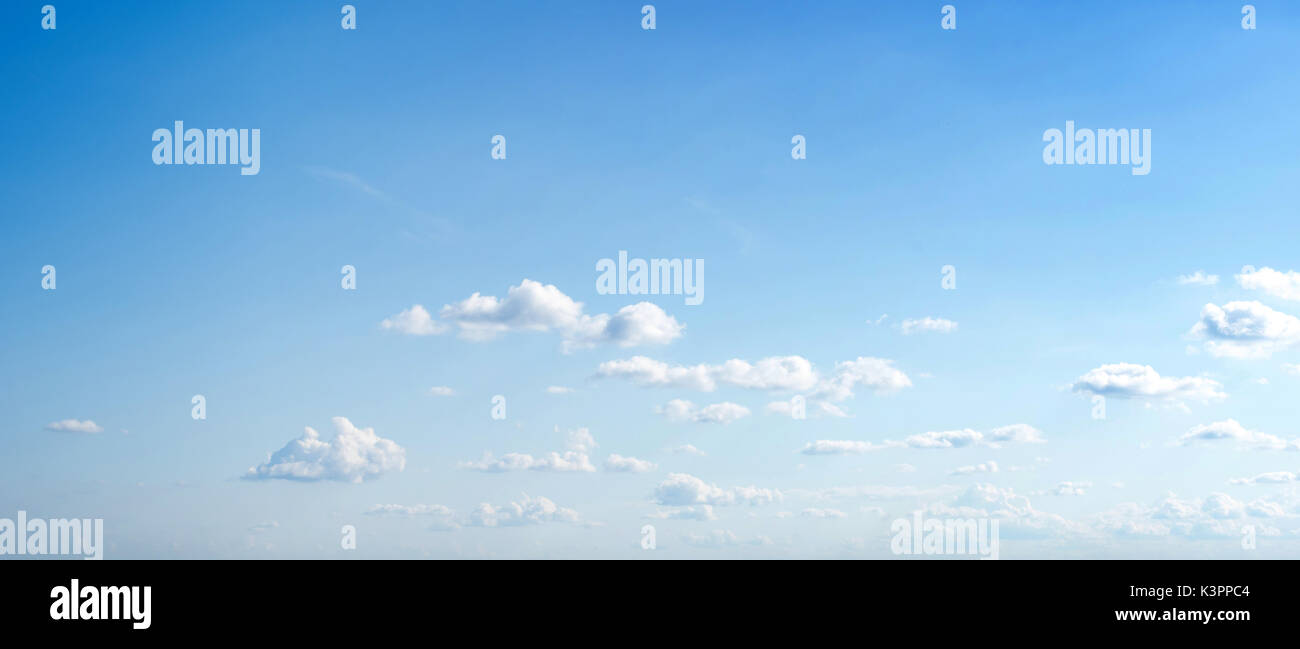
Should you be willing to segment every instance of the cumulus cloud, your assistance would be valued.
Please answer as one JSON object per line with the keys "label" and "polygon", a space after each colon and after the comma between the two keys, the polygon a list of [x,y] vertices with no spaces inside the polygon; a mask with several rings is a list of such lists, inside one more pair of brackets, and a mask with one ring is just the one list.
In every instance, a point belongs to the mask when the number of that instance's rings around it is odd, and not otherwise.
{"label": "cumulus cloud", "polygon": [[1177,283],[1181,285],[1213,286],[1218,284],[1219,279],[1219,275],[1207,274],[1200,270],[1198,270],[1193,273],[1188,275],[1182,275],[1177,278]]}
{"label": "cumulus cloud", "polygon": [[92,420],[65,419],[49,423],[45,426],[45,430],[57,432],[70,432],[92,434],[99,433],[104,430]]}
{"label": "cumulus cloud", "polygon": [[1130,363],[1104,364],[1079,377],[1072,387],[1073,391],[1126,399],[1147,399],[1176,402],[1186,399],[1206,402],[1227,398],[1219,382],[1203,377],[1162,377],[1152,367]]}
{"label": "cumulus cloud", "polygon": [[[597,368],[596,377],[625,379],[643,387],[664,387],[711,392],[723,385],[766,391],[804,392],[820,411],[834,416],[846,416],[843,410],[832,404],[854,397],[855,388],[860,386],[878,393],[886,393],[913,386],[910,378],[894,366],[892,360],[868,357],[837,363],[829,376],[818,372],[808,360],[799,356],[768,357],[753,363],[739,359],[732,359],[716,365],[702,364],[691,366],[673,365],[643,356],[605,362]],[[767,412],[791,413],[792,404],[768,404]]]}
{"label": "cumulus cloud", "polygon": [[390,472],[403,470],[405,466],[405,450],[391,440],[379,437],[372,428],[359,429],[345,417],[332,417],[336,433],[330,441],[322,440],[318,432],[310,427],[306,427],[303,435],[269,456],[267,461],[248,470],[243,479],[283,479],[303,481],[329,480],[356,483]]}
{"label": "cumulus cloud", "polygon": [[905,335],[911,335],[915,333],[929,332],[940,333],[951,333],[957,330],[959,324],[954,321],[942,318],[928,317],[917,319],[905,319],[900,326],[901,332]]}
{"label": "cumulus cloud", "polygon": [[1180,438],[1183,445],[1190,445],[1200,442],[1223,440],[1234,440],[1243,448],[1263,450],[1300,450],[1300,440],[1288,441],[1278,436],[1248,429],[1234,419],[1228,419],[1194,427]]}
{"label": "cumulus cloud", "polygon": [[1266,267],[1257,270],[1252,266],[1243,266],[1241,273],[1235,276],[1240,286],[1249,290],[1258,290],[1275,297],[1293,301],[1300,300],[1300,272],[1292,271],[1283,272]]}
{"label": "cumulus cloud", "polygon": [[480,461],[465,461],[458,463],[458,468],[493,473],[499,473],[528,470],[554,472],[593,472],[597,470],[590,460],[589,455],[597,445],[593,437],[587,428],[580,428],[570,431],[567,435],[566,449],[563,453],[553,451],[537,456],[525,453],[510,452],[496,459],[489,451]]}
{"label": "cumulus cloud", "polygon": [[982,446],[996,448],[1005,443],[1041,443],[1046,440],[1038,429],[1025,424],[1014,424],[993,429],[988,435],[972,429],[926,432],[909,436],[900,441],[890,440],[875,442],[844,440],[819,440],[806,444],[800,452],[807,455],[838,455],[859,454],[893,448],[909,448],[928,449]]}
{"label": "cumulus cloud", "polygon": [[422,306],[417,304],[381,322],[381,328],[398,332],[402,334],[424,336],[444,333],[448,329],[445,324],[434,321],[428,311]]}
{"label": "cumulus cloud", "polygon": [[977,473],[997,473],[999,470],[997,463],[993,461],[972,465],[962,466],[953,470],[949,475],[965,475]]}
{"label": "cumulus cloud", "polygon": [[530,497],[525,493],[522,499],[502,506],[494,506],[486,502],[478,505],[468,516],[466,525],[480,527],[492,527],[533,525],[551,522],[576,523],[581,519],[575,510],[561,507],[545,497]]}
{"label": "cumulus cloud", "polygon": [[1242,358],[1267,358],[1277,351],[1293,346],[1300,341],[1300,319],[1273,309],[1256,301],[1234,301],[1221,306],[1206,304],[1201,313],[1201,318],[1189,332],[1192,337],[1202,339],[1206,351],[1215,357]]}
{"label": "cumulus cloud", "polygon": [[716,403],[700,408],[690,401],[679,399],[674,399],[656,410],[672,422],[714,423],[727,424],[739,419],[750,415],[749,409],[741,405],[729,402]]}
{"label": "cumulus cloud", "polygon": [[479,341],[491,340],[504,333],[521,331],[554,332],[561,334],[565,351],[602,344],[612,344],[623,347],[667,344],[681,336],[685,327],[655,304],[644,302],[626,306],[613,314],[585,314],[583,303],[575,301],[555,287],[525,278],[520,284],[509,288],[506,297],[484,296],[476,292],[460,302],[444,305],[436,322],[422,305],[416,305],[382,322],[383,328],[414,335],[431,335],[445,332],[454,326],[463,338]]}
{"label": "cumulus cloud", "polygon": [[763,505],[782,500],[783,496],[779,490],[754,487],[735,487],[724,489],[688,474],[678,473],[671,473],[656,488],[654,494],[656,504],[668,506],[684,506],[705,504],[715,506],[740,504]]}
{"label": "cumulus cloud", "polygon": [[1278,484],[1297,482],[1297,474],[1289,471],[1278,471],[1259,474],[1255,476],[1246,478],[1237,478],[1229,480],[1229,484],[1237,485]]}
{"label": "cumulus cloud", "polygon": [[658,467],[655,463],[633,457],[624,457],[617,454],[611,454],[605,461],[604,466],[606,471],[617,472],[628,472],[641,473],[650,471]]}
{"label": "cumulus cloud", "polygon": [[568,387],[560,386],[548,386],[546,389],[546,393],[555,395],[572,393],[573,389]]}
{"label": "cumulus cloud", "polygon": [[434,396],[454,396],[455,392],[452,388],[444,386],[436,386],[430,389],[430,394]]}

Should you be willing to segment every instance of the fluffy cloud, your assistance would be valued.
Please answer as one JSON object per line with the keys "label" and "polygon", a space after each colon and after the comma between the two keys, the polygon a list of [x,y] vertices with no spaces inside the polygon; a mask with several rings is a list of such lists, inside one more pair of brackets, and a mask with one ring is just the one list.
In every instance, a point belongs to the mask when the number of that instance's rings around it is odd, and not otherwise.
{"label": "fluffy cloud", "polygon": [[617,454],[611,454],[605,461],[604,466],[606,471],[617,472],[627,472],[642,473],[655,469],[657,465],[652,462],[638,459],[634,457],[624,457]]}
{"label": "fluffy cloud", "polygon": [[1207,274],[1200,270],[1198,270],[1189,275],[1182,275],[1177,278],[1177,283],[1181,285],[1189,285],[1212,286],[1217,285],[1219,279],[1218,275]]}
{"label": "fluffy cloud", "polygon": [[1278,436],[1247,429],[1233,418],[1208,424],[1195,426],[1180,438],[1183,445],[1190,445],[1201,441],[1236,440],[1241,447],[1262,450],[1300,450],[1300,440],[1288,441]]}
{"label": "fluffy cloud", "polygon": [[1219,382],[1203,377],[1162,377],[1150,366],[1128,363],[1105,364],[1093,369],[1077,379],[1072,387],[1073,391],[1117,398],[1141,398],[1176,402],[1184,399],[1207,401],[1227,398]]}
{"label": "fluffy cloud", "polygon": [[381,322],[381,327],[386,330],[391,330],[402,334],[423,336],[441,334],[448,330],[446,325],[435,321],[424,307],[417,304]]}
{"label": "fluffy cloud", "polygon": [[1277,484],[1297,482],[1297,474],[1286,471],[1279,471],[1260,474],[1247,478],[1237,478],[1229,480],[1229,484],[1236,485]]}
{"label": "fluffy cloud", "polygon": [[[815,370],[811,362],[799,356],[769,357],[753,363],[738,359],[732,359],[717,365],[702,364],[691,366],[672,365],[643,356],[626,359],[604,362],[597,369],[596,376],[627,379],[642,387],[664,387],[711,392],[724,385],[757,390],[806,392],[820,411],[836,416],[847,416],[842,410],[832,404],[854,397],[854,388],[861,386],[879,393],[892,392],[913,385],[908,376],[893,366],[893,360],[865,357],[838,363],[828,377]],[[768,412],[790,413],[790,404],[768,404]]]}
{"label": "fluffy cloud", "polygon": [[1061,481],[1052,491],[1053,494],[1059,496],[1082,496],[1086,494],[1086,490],[1092,487],[1092,482],[1077,482]]}
{"label": "fluffy cloud", "polygon": [[564,453],[552,452],[535,457],[525,453],[508,453],[496,460],[488,453],[482,460],[459,462],[458,468],[494,473],[499,473],[525,470],[563,472],[595,472],[595,468],[591,463],[587,454],[574,451],[565,451]]}
{"label": "fluffy cloud", "polygon": [[671,421],[678,422],[713,423],[728,424],[739,419],[750,415],[749,409],[735,403],[725,402],[710,405],[700,408],[690,401],[679,399],[674,399],[656,410]]}
{"label": "fluffy cloud", "polygon": [[764,505],[783,499],[782,493],[778,490],[753,487],[736,487],[724,489],[688,474],[672,473],[656,487],[654,494],[656,504],[668,506],[711,505],[715,506],[737,504]]}
{"label": "fluffy cloud", "polygon": [[572,393],[573,389],[568,387],[560,386],[548,386],[546,389],[546,393],[555,395]]}
{"label": "fluffy cloud", "polygon": [[545,497],[532,498],[524,494],[522,500],[502,506],[494,506],[488,503],[481,503],[468,516],[466,524],[479,527],[491,527],[532,525],[550,522],[577,523],[580,519],[578,513],[571,509],[560,507]]}
{"label": "fluffy cloud", "polygon": [[455,392],[452,388],[444,386],[436,386],[430,389],[430,394],[434,396],[454,396]]}
{"label": "fluffy cloud", "polygon": [[954,321],[941,318],[925,317],[920,319],[906,319],[901,323],[900,328],[904,335],[910,335],[923,332],[948,333],[956,331],[958,327],[958,323]]}
{"label": "fluffy cloud", "polygon": [[597,445],[593,437],[587,428],[581,428],[570,431],[567,435],[566,450],[562,453],[553,451],[536,457],[530,454],[513,452],[506,454],[499,458],[494,458],[489,452],[479,461],[458,462],[458,468],[493,473],[498,473],[529,470],[536,471],[565,472],[593,472],[597,469],[590,461],[589,455]]}
{"label": "fluffy cloud", "polygon": [[1041,443],[1045,441],[1042,433],[1035,428],[1024,423],[994,428],[988,435],[972,429],[927,432],[909,436],[900,441],[886,440],[878,443],[874,442],[843,440],[818,440],[805,445],[801,453],[808,455],[836,455],[859,454],[893,448],[910,448],[927,449],[981,446],[996,448],[1005,443]]}
{"label": "fluffy cloud", "polygon": [[402,471],[405,466],[405,450],[391,440],[378,437],[372,428],[358,429],[345,417],[332,417],[337,434],[329,441],[322,440],[316,430],[306,427],[303,435],[269,456],[267,461],[248,470],[243,479],[284,479],[304,481],[330,480],[357,483],[393,471]]}
{"label": "fluffy cloud", "polygon": [[442,333],[455,326],[463,338],[479,341],[489,340],[508,332],[527,331],[560,333],[565,351],[607,343],[625,347],[641,345],[667,344],[681,336],[684,326],[656,305],[646,302],[626,306],[613,314],[586,314],[582,303],[575,301],[554,286],[524,278],[520,285],[508,288],[506,297],[484,296],[477,292],[459,302],[442,306],[438,322],[419,304],[381,322],[383,328],[414,335],[429,335]]}
{"label": "fluffy cloud", "polygon": [[712,392],[721,384],[761,390],[809,390],[816,385],[817,377],[810,362],[798,356],[772,357],[763,359],[754,364],[738,359],[729,360],[719,365],[671,366],[666,363],[642,356],[637,356],[629,359],[604,362],[597,368],[597,376],[629,379],[637,385],[649,387],[670,387]]}
{"label": "fluffy cloud", "polygon": [[1283,272],[1267,267],[1257,270],[1252,266],[1244,266],[1240,274],[1235,276],[1240,286],[1250,290],[1258,290],[1272,296],[1287,300],[1300,300],[1300,272],[1292,271]]}
{"label": "fluffy cloud", "polygon": [[1300,342],[1300,319],[1275,310],[1256,301],[1233,301],[1220,307],[1209,303],[1202,309],[1200,321],[1193,326],[1190,335],[1204,340],[1205,351],[1216,357],[1241,358],[1267,358],[1275,352]]}
{"label": "fluffy cloud", "polygon": [[51,422],[45,426],[45,430],[59,432],[70,432],[92,434],[102,432],[103,429],[92,420],[63,419],[59,421]]}

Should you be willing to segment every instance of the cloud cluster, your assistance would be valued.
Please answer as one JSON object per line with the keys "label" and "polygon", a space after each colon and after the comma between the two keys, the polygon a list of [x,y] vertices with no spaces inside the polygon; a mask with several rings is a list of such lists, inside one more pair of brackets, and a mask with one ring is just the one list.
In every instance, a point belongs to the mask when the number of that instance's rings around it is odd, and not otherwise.
{"label": "cloud cluster", "polygon": [[879,442],[844,440],[819,440],[806,444],[800,452],[806,455],[839,455],[860,454],[887,449],[900,448],[935,449],[981,446],[997,448],[1006,443],[1043,443],[1045,439],[1039,430],[1026,424],[1014,424],[993,429],[987,434],[971,429],[926,432],[909,436],[900,441],[886,440]]}
{"label": "cloud cluster", "polygon": [[669,506],[709,505],[716,506],[742,504],[755,505],[763,505],[782,500],[783,496],[779,490],[754,487],[735,487],[724,489],[688,474],[678,473],[671,473],[655,488],[654,497],[657,504]]}
{"label": "cloud cluster", "polygon": [[1234,419],[1228,419],[1207,424],[1196,426],[1180,437],[1182,445],[1191,445],[1196,443],[1223,440],[1234,440],[1243,448],[1261,450],[1300,450],[1300,440],[1288,441],[1278,436],[1248,429]]}
{"label": "cloud cluster", "polygon": [[[621,378],[643,387],[662,387],[712,392],[722,385],[772,392],[794,392],[807,393],[807,398],[823,412],[836,416],[846,416],[844,412],[833,404],[853,397],[855,388],[860,386],[878,393],[886,393],[913,386],[910,378],[894,366],[892,360],[867,357],[837,363],[832,372],[825,376],[815,370],[811,362],[800,356],[768,357],[753,363],[739,359],[732,359],[716,365],[700,364],[691,366],[673,365],[643,356],[636,356],[631,358],[604,362],[598,366],[595,376],[605,378]],[[789,413],[791,406],[787,403],[776,402],[768,405],[767,412]]]}
{"label": "cloud cluster", "polygon": [[281,479],[304,481],[319,481],[324,480],[360,483],[369,478],[374,478],[388,472],[401,471],[405,468],[405,450],[393,441],[377,436],[372,428],[359,429],[345,417],[332,417],[337,434],[330,440],[322,440],[318,432],[310,427],[306,427],[303,435],[269,456],[267,461],[249,469],[243,477],[250,480]]}
{"label": "cloud cluster", "polygon": [[1182,275],[1177,278],[1177,283],[1181,285],[1213,286],[1218,284],[1219,279],[1219,275],[1207,274],[1200,270],[1198,270],[1189,275]]}
{"label": "cloud cluster", "polygon": [[1123,399],[1146,399],[1176,402],[1184,400],[1211,401],[1227,398],[1219,382],[1203,377],[1163,377],[1150,366],[1130,363],[1117,363],[1099,366],[1080,376],[1072,386],[1073,391]]}
{"label": "cloud cluster", "polygon": [[670,421],[677,422],[712,423],[727,424],[750,415],[749,408],[730,402],[724,402],[713,404],[700,408],[690,401],[679,399],[675,399],[656,410],[665,417]]}
{"label": "cloud cluster", "polygon": [[1258,290],[1272,296],[1291,301],[1300,301],[1300,272],[1292,271],[1282,272],[1266,267],[1257,270],[1252,266],[1244,266],[1240,274],[1235,276],[1240,286],[1249,290]]}
{"label": "cloud cluster", "polygon": [[642,473],[650,471],[658,467],[655,463],[633,457],[626,457],[616,454],[612,454],[605,460],[604,467],[606,471],[615,472],[625,472]]}
{"label": "cloud cluster", "polygon": [[476,292],[460,302],[444,305],[436,321],[422,305],[415,305],[381,322],[381,328],[411,335],[437,335],[455,327],[463,338],[479,341],[490,340],[508,332],[555,332],[561,334],[564,351],[602,344],[613,344],[621,347],[668,344],[681,336],[684,326],[653,303],[643,302],[626,306],[613,314],[586,314],[582,303],[574,300],[555,287],[525,278],[520,284],[509,288],[506,297],[484,296]]}
{"label": "cloud cluster", "polygon": [[1206,304],[1202,310],[1200,319],[1189,332],[1191,336],[1203,340],[1206,351],[1215,357],[1240,358],[1268,358],[1275,352],[1300,343],[1300,319],[1273,309],[1256,301],[1234,301],[1221,306]]}

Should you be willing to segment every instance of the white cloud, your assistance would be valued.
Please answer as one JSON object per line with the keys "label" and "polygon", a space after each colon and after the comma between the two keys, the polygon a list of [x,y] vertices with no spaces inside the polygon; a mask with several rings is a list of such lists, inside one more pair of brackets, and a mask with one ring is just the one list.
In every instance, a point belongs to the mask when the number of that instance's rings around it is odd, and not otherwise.
{"label": "white cloud", "polygon": [[332,417],[337,435],[332,439],[324,442],[313,428],[306,427],[303,435],[269,456],[267,461],[248,470],[244,479],[284,479],[304,481],[332,480],[356,483],[394,471],[402,471],[405,466],[405,450],[391,440],[377,436],[372,428],[358,429],[345,417]]}
{"label": "white cloud", "polygon": [[638,459],[634,457],[624,457],[617,454],[611,454],[605,461],[604,466],[606,471],[617,472],[626,472],[643,473],[654,469],[658,466],[652,462]]}
{"label": "white cloud", "polygon": [[577,523],[580,518],[577,512],[571,509],[560,507],[545,497],[532,498],[524,494],[522,500],[502,506],[494,506],[488,503],[480,503],[468,517],[467,525],[481,527],[490,527],[532,525],[551,522]]}
{"label": "white cloud", "polygon": [[957,448],[979,446],[994,448],[1000,447],[1002,443],[1041,443],[1046,441],[1039,430],[1026,424],[1015,424],[996,428],[988,435],[972,429],[965,429],[945,431],[934,431],[911,435],[901,441],[889,440],[878,442],[843,440],[819,440],[806,444],[801,453],[808,455],[835,455],[858,454],[894,448]]}
{"label": "white cloud", "polygon": [[953,470],[949,475],[965,475],[977,473],[997,473],[999,470],[997,463],[993,461],[973,465],[962,466]]}
{"label": "white cloud", "polygon": [[1300,440],[1287,441],[1278,436],[1247,429],[1233,418],[1208,424],[1195,426],[1180,438],[1183,445],[1190,445],[1200,441],[1211,441],[1228,439],[1237,441],[1241,447],[1262,450],[1300,450]]}
{"label": "white cloud", "polygon": [[1219,275],[1205,274],[1202,270],[1198,270],[1189,275],[1182,275],[1177,278],[1177,283],[1182,285],[1215,286],[1219,280]]}
{"label": "white cloud", "polygon": [[545,391],[549,394],[557,395],[562,394],[568,394],[573,392],[572,388],[561,386],[548,386]]}
{"label": "white cloud", "polygon": [[91,420],[66,419],[49,423],[45,427],[46,431],[84,433],[89,434],[100,433],[104,429]]}
{"label": "white cloud", "polygon": [[563,453],[551,452],[537,457],[524,453],[508,453],[496,460],[489,452],[482,460],[462,462],[458,464],[459,468],[495,473],[529,470],[538,471],[571,472],[595,472],[595,467],[591,464],[587,454],[574,451],[567,451]]}
{"label": "white cloud", "polygon": [[1266,267],[1257,270],[1252,266],[1244,266],[1240,274],[1235,276],[1240,286],[1249,290],[1258,290],[1272,296],[1287,300],[1300,300],[1300,272],[1292,271],[1282,272]]}
{"label": "white cloud", "polygon": [[430,389],[430,394],[434,396],[454,396],[455,392],[452,388],[444,386],[436,386]]}
{"label": "white cloud", "polygon": [[423,336],[441,334],[447,330],[446,325],[434,321],[426,309],[422,306],[417,304],[381,322],[381,327],[386,330],[394,330],[402,334]]}
{"label": "white cloud", "polygon": [[781,500],[783,496],[779,490],[775,490],[755,487],[735,487],[724,489],[688,474],[671,473],[655,488],[655,502],[667,506],[682,506],[704,504],[717,506],[739,504],[762,505]]}
{"label": "white cloud", "polygon": [[1092,482],[1078,482],[1062,481],[1057,484],[1052,493],[1058,496],[1082,496],[1086,494],[1086,490],[1092,487]]}
{"label": "white cloud", "polygon": [[1105,364],[1093,369],[1077,379],[1072,387],[1074,391],[1118,398],[1145,398],[1154,400],[1179,401],[1185,399],[1208,401],[1227,398],[1219,382],[1203,377],[1162,377],[1152,367],[1129,363]]}
{"label": "white cloud", "polygon": [[920,319],[905,319],[900,326],[901,330],[904,335],[910,335],[914,333],[928,332],[943,333],[951,333],[957,330],[959,324],[954,321],[942,318],[929,317],[925,317]]}
{"label": "white cloud", "polygon": [[1278,471],[1276,472],[1263,473],[1252,477],[1246,478],[1237,478],[1229,480],[1229,484],[1236,485],[1277,484],[1296,482],[1298,478],[1297,474],[1289,471]]}
{"label": "white cloud", "polygon": [[678,422],[713,423],[728,424],[739,419],[750,415],[749,408],[730,402],[724,402],[710,405],[700,408],[690,401],[679,399],[674,399],[656,410],[671,421]]}
{"label": "white cloud", "polygon": [[1283,371],[1293,375],[1300,375],[1300,364],[1293,364],[1283,363],[1282,366]]}
{"label": "white cloud", "polygon": [[508,288],[506,297],[484,296],[476,292],[460,302],[443,306],[439,313],[440,321],[434,321],[422,306],[416,305],[381,323],[384,328],[415,335],[439,334],[455,326],[463,338],[479,341],[490,340],[504,333],[521,331],[556,332],[562,336],[564,351],[608,343],[623,347],[667,344],[681,336],[684,326],[653,303],[643,302],[626,306],[613,314],[586,315],[582,303],[575,301],[554,286],[525,279],[519,285]]}
{"label": "white cloud", "polygon": [[530,454],[513,452],[505,454],[498,459],[488,452],[480,461],[466,461],[458,463],[458,468],[493,473],[499,473],[528,470],[554,472],[593,472],[597,470],[590,460],[589,455],[597,445],[593,437],[587,428],[580,428],[568,432],[566,446],[567,450],[562,453],[552,451],[536,457]]}
{"label": "white cloud", "polygon": [[1267,358],[1277,351],[1294,345],[1300,341],[1300,319],[1275,310],[1256,301],[1233,301],[1220,307],[1209,303],[1203,308],[1200,321],[1193,326],[1190,335],[1204,340],[1205,350],[1213,356],[1233,358]]}

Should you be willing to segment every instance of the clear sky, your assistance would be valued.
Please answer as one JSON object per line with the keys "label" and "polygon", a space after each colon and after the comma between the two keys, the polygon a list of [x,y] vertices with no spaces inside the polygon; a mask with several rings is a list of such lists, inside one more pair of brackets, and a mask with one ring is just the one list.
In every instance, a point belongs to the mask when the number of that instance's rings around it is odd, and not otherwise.
{"label": "clear sky", "polygon": [[[0,517],[104,518],[107,558],[450,557],[890,557],[891,521],[913,513],[999,519],[1003,557],[1295,557],[1300,548],[1296,396],[1300,380],[1300,222],[1297,211],[1300,8],[1288,2],[1257,1],[1257,30],[1242,30],[1241,2],[956,2],[957,29],[941,29],[941,2],[655,2],[656,29],[642,29],[642,2],[355,1],[357,30],[342,30],[340,3],[114,3],[57,0],[57,29],[41,30],[41,2],[6,2],[0,32],[6,155],[0,157]],[[260,173],[244,176],[232,165],[154,165],[152,134],[179,121],[189,128],[260,129]],[[1150,128],[1150,170],[1043,163],[1045,131]],[[598,262],[627,257],[703,260],[703,299],[598,292]],[[342,526],[356,528],[357,549],[341,549]],[[656,549],[642,550],[645,524],[655,526]],[[493,136],[506,137],[506,159],[493,159]],[[55,289],[42,288],[44,265],[56,267]],[[193,419],[193,396],[205,397],[206,419]],[[1259,534],[1255,551],[1241,547],[1248,525]],[[344,265],[355,267],[355,290],[342,288]],[[792,157],[794,136],[805,137],[806,160]],[[493,396],[505,397],[505,418],[493,418]],[[804,420],[782,405],[805,398]]]}

